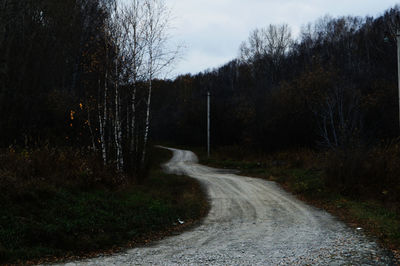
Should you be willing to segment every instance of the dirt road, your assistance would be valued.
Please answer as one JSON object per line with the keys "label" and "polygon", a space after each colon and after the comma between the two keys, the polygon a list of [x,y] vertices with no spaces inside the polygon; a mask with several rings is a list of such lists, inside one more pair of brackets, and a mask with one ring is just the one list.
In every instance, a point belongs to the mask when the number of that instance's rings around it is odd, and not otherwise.
{"label": "dirt road", "polygon": [[170,172],[185,174],[197,179],[203,184],[209,196],[211,207],[210,212],[201,225],[180,235],[167,238],[148,247],[135,248],[113,256],[101,257],[81,262],[70,263],[67,265],[147,265],[151,264],[164,265],[258,265],[314,264],[333,265],[351,264],[376,265],[388,265],[393,264],[389,254],[379,248],[376,243],[364,236],[361,230],[351,229],[327,213],[304,204],[280,188],[275,183],[259,179],[227,174],[220,170],[199,165],[195,154],[189,151],[171,149],[175,152],[173,158],[165,165],[165,169]]}

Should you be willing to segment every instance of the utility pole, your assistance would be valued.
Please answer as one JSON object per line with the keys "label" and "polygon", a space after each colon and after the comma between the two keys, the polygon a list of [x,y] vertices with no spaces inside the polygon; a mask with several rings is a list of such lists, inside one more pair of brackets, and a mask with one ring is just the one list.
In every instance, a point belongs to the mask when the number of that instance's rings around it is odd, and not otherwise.
{"label": "utility pole", "polygon": [[210,156],[210,91],[208,91],[207,94],[207,152],[209,158]]}
{"label": "utility pole", "polygon": [[397,36],[397,45],[398,61],[398,81],[399,97],[399,130],[400,128],[400,29],[397,29],[396,38]]}

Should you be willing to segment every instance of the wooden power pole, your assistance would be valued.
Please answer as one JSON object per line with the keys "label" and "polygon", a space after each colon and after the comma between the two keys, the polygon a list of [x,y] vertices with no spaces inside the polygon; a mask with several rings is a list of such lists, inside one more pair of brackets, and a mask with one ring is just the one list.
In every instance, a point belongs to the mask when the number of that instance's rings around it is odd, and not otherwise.
{"label": "wooden power pole", "polygon": [[210,156],[210,91],[208,91],[207,94],[207,152],[209,158]]}

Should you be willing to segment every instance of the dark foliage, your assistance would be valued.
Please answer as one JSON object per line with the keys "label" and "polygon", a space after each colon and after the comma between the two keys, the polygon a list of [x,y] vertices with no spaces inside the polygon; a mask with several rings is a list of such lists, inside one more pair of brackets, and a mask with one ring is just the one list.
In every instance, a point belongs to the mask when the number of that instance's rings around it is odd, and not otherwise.
{"label": "dark foliage", "polygon": [[162,236],[172,229],[179,218],[188,224],[206,214],[208,206],[207,200],[198,182],[185,176],[165,175],[159,165],[170,158],[171,154],[166,150],[151,150],[152,160],[147,178],[139,184],[116,172],[114,167],[105,168],[100,160],[90,153],[72,149],[64,150],[43,148],[32,151],[25,150],[4,152],[0,158],[0,263],[15,263],[22,264],[28,260],[49,258],[51,262],[56,257],[65,257],[73,255],[86,255],[90,252],[97,252],[123,246],[132,241],[132,246]]}
{"label": "dark foliage", "polygon": [[86,142],[83,124],[86,119],[71,121],[71,110],[77,113],[89,86],[97,88],[88,70],[88,66],[99,49],[103,35],[101,28],[107,16],[107,12],[101,7],[100,1],[81,1],[69,0],[65,1],[33,0],[10,0],[1,2],[0,12],[0,77],[0,145],[4,147],[13,144],[32,147],[49,141],[56,144],[66,144],[81,145]]}
{"label": "dark foliage", "polygon": [[206,141],[206,91],[211,90],[212,146],[243,144],[258,150],[267,151],[304,147],[313,147],[336,148],[371,144],[398,136],[397,78],[395,29],[399,24],[400,10],[398,6],[385,12],[381,17],[375,18],[342,17],[336,18],[325,17],[303,29],[299,41],[293,43],[289,49],[277,61],[271,53],[255,57],[250,60],[234,60],[219,68],[194,75],[185,75],[177,77],[174,81],[159,82],[154,107],[154,136],[159,139],[177,142],[181,144],[204,145]]}

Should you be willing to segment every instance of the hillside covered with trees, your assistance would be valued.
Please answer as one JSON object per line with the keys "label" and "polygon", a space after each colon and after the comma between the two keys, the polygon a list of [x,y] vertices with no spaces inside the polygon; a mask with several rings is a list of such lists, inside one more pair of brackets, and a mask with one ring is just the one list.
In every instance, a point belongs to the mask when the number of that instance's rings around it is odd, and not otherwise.
{"label": "hillside covered with trees", "polygon": [[171,156],[171,152],[156,150],[150,146],[150,111],[154,78],[158,77],[175,59],[180,49],[168,45],[169,36],[170,12],[162,0],[135,0],[127,2],[108,0],[1,0],[0,5],[0,254],[0,263],[43,263],[70,256],[87,256],[124,246],[138,245],[160,237],[171,231],[178,219],[184,219],[188,224],[204,215],[207,209],[207,203],[198,184],[189,178],[163,174],[159,166]]}
{"label": "hillside covered with trees", "polygon": [[[326,16],[303,27],[298,39],[294,40],[287,25],[273,25],[253,30],[238,50],[238,58],[218,68],[193,75],[182,75],[171,81],[158,81],[154,110],[154,138],[189,145],[206,146],[206,92],[211,91],[211,143],[214,148],[236,145],[255,152],[268,153],[276,151],[309,148],[320,151],[345,152],[345,156],[339,156],[340,160],[355,159],[354,151],[365,155],[357,160],[368,160],[371,151],[377,148],[393,152],[391,159],[385,158],[382,167],[398,167],[393,160],[398,160],[397,138],[399,134],[399,117],[397,75],[396,31],[400,21],[400,10],[398,6],[388,10],[379,18],[342,17],[334,18]],[[397,175],[388,171],[385,175],[385,182],[380,178],[366,181],[390,189],[400,189]],[[354,186],[363,181],[361,176],[355,182]],[[343,183],[352,178],[344,178]],[[341,183],[339,175],[336,180]]]}
{"label": "hillside covered with trees", "polygon": [[124,4],[117,1],[10,1],[2,1],[0,12],[1,23],[0,98],[1,113],[0,122],[1,131],[0,140],[1,147],[15,146],[32,148],[45,145],[56,146],[88,147],[102,156],[105,165],[114,163],[118,170],[136,170],[145,159],[149,130],[149,109],[151,104],[152,80],[175,59],[178,51],[167,47],[170,13],[162,1],[133,1],[128,4]]}
{"label": "hillside covered with trees", "polygon": [[[170,12],[163,0],[132,0],[126,5],[113,0],[2,0],[0,7],[0,262],[19,262],[49,256],[74,255],[125,244],[133,238],[147,241],[147,235],[164,230],[179,219],[196,220],[207,212],[207,202],[198,184],[179,175],[165,179],[157,166],[171,154],[153,151],[149,144],[161,142],[190,146],[207,146],[206,94],[211,92],[211,143],[213,151],[223,147],[232,147],[230,157],[240,153],[261,157],[283,152],[299,157],[313,153],[311,169],[324,173],[313,178],[314,185],[300,184],[310,191],[316,183],[343,196],[379,202],[399,216],[400,212],[400,183],[399,102],[397,73],[396,32],[400,26],[400,6],[392,7],[379,17],[324,17],[303,27],[298,38],[294,39],[288,25],[271,25],[254,29],[238,48],[238,57],[218,68],[195,74],[181,75],[172,80],[160,79],[161,75],[179,56],[180,49],[169,44]],[[400,243],[400,224],[393,232],[396,243]],[[273,165],[281,161],[274,158]]]}
{"label": "hillside covered with trees", "polygon": [[210,69],[194,75],[182,75],[173,80],[157,81],[153,117],[153,135],[155,139],[187,146],[207,147],[207,92],[211,92],[211,157],[202,161],[218,167],[239,168],[243,173],[279,182],[303,199],[327,209],[351,223],[360,224],[385,242],[398,248],[400,242],[399,203],[400,187],[399,104],[396,32],[400,24],[400,6],[394,6],[377,18],[344,16],[335,18],[326,16],[304,26],[295,40],[288,25],[272,25],[254,29],[238,48],[237,58],[216,69]]}
{"label": "hillside covered with trees", "polygon": [[[196,75],[183,75],[170,82],[160,82],[159,87],[155,126],[158,130],[157,138],[174,140],[189,144],[204,144],[205,121],[205,96],[207,91],[212,92],[212,133],[214,146],[240,144],[250,145],[266,151],[298,147],[349,147],[349,145],[370,144],[398,136],[399,128],[398,115],[396,31],[399,24],[400,7],[396,7],[385,12],[383,16],[376,18],[343,17],[335,18],[326,16],[313,23],[304,26],[298,39],[294,40],[287,25],[272,25],[254,30],[240,48],[238,58],[217,69],[207,70]],[[170,119],[162,119],[162,114],[169,114]]]}

